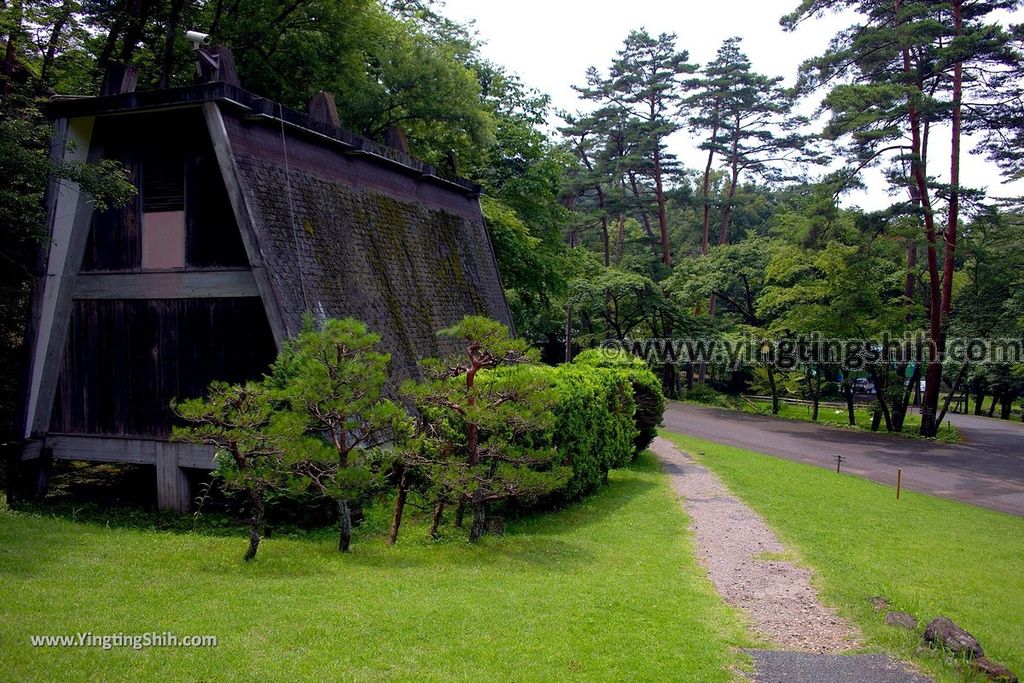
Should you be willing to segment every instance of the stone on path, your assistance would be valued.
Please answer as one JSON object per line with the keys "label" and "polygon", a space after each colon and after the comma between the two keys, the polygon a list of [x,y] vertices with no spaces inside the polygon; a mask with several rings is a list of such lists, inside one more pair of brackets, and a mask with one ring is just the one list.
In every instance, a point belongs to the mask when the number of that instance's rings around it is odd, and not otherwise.
{"label": "stone on path", "polygon": [[1003,683],[1018,683],[1018,678],[1010,669],[983,656],[971,661],[971,667],[977,671],[985,675],[991,679]]}

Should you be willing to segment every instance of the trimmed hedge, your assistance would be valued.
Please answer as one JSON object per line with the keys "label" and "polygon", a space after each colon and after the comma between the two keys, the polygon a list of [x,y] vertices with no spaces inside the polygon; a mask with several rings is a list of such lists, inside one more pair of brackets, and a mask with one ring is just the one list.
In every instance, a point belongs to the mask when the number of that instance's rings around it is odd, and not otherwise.
{"label": "trimmed hedge", "polygon": [[629,464],[633,457],[633,445],[637,435],[635,424],[636,405],[631,385],[624,375],[605,369],[570,365],[554,368],[552,372],[559,399],[553,411],[556,417],[552,438],[552,442],[562,456],[561,462],[572,467],[573,475],[563,490],[564,497],[571,499],[585,495],[607,481],[608,470]]}
{"label": "trimmed hedge", "polygon": [[642,362],[625,355],[621,357],[583,353],[580,361],[556,367],[532,364],[507,366],[481,372],[477,377],[478,382],[497,381],[500,376],[516,375],[552,387],[550,410],[553,420],[542,428],[518,437],[526,448],[555,448],[557,458],[537,467],[544,468],[566,466],[573,472],[565,485],[543,497],[540,504],[578,499],[592,492],[605,482],[611,469],[625,466],[634,460],[637,453],[649,444],[661,419],[665,401],[658,380]]}
{"label": "trimmed hedge", "polygon": [[573,361],[575,365],[606,369],[617,373],[631,384],[636,404],[635,422],[637,433],[634,443],[633,458],[647,447],[655,437],[663,416],[665,405],[665,399],[660,381],[643,360],[620,350],[606,349],[589,349],[580,353]]}
{"label": "trimmed hedge", "polygon": [[[567,483],[544,499],[561,501],[577,499],[591,492],[607,480],[608,470],[629,464],[633,457],[634,441],[637,435],[635,424],[636,405],[631,384],[623,373],[608,369],[568,364],[557,367],[542,365],[526,365],[497,369],[494,373],[525,373],[533,380],[548,384],[553,390],[550,412],[553,419],[547,427],[529,434],[527,446],[531,448],[554,448],[558,455],[551,465],[571,467],[572,474]],[[485,382],[489,371],[477,376]]]}

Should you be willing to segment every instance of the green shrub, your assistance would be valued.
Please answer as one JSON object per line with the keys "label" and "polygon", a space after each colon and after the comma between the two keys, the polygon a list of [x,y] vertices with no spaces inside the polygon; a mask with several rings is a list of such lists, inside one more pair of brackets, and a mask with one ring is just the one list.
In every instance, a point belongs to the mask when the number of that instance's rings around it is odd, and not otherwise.
{"label": "green shrub", "polygon": [[548,382],[554,389],[555,398],[551,409],[554,419],[549,428],[531,433],[525,446],[532,448],[554,447],[557,451],[556,465],[572,468],[569,480],[545,499],[562,501],[577,499],[591,492],[606,481],[609,470],[624,466],[632,460],[636,434],[635,419],[636,405],[631,384],[625,374],[614,370],[583,365],[568,364],[557,367],[537,365],[502,369],[503,372],[530,373],[532,380]]}
{"label": "green shrub", "polygon": [[660,381],[643,360],[620,350],[602,349],[590,349],[580,353],[574,360],[574,364],[612,370],[627,378],[631,385],[636,404],[635,423],[637,434],[634,441],[633,457],[649,445],[655,436],[663,416],[665,405],[665,399]]}

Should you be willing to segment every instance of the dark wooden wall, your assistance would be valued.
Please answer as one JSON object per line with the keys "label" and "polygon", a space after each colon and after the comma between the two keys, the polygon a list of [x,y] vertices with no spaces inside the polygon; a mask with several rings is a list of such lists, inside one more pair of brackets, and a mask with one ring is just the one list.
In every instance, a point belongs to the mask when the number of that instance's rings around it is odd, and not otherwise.
{"label": "dark wooden wall", "polygon": [[105,158],[119,161],[127,168],[139,190],[138,195],[124,207],[94,214],[82,267],[82,271],[114,271],[139,270],[141,263],[141,227],[143,211],[161,211],[184,210],[186,223],[186,263],[189,268],[242,267],[249,265],[201,113],[198,109],[98,118],[94,132],[94,140],[102,149]]}
{"label": "dark wooden wall", "polygon": [[79,300],[74,303],[71,326],[57,389],[50,431],[68,433],[165,437],[175,420],[168,406],[172,399],[202,395],[211,380],[235,382],[262,376],[277,353],[274,341],[259,298],[220,299],[118,300]]}

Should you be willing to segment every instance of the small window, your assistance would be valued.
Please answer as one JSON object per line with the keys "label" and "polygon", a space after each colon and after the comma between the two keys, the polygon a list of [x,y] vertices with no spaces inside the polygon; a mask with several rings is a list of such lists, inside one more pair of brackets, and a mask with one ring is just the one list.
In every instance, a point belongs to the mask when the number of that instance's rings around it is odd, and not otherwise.
{"label": "small window", "polygon": [[142,269],[169,269],[185,267],[185,220],[184,211],[148,211],[143,214],[142,235]]}
{"label": "small window", "polygon": [[185,267],[184,165],[181,155],[170,149],[162,149],[158,152],[152,152],[144,158],[142,195],[143,205],[142,236],[142,254],[141,265],[143,269],[169,269]]}

